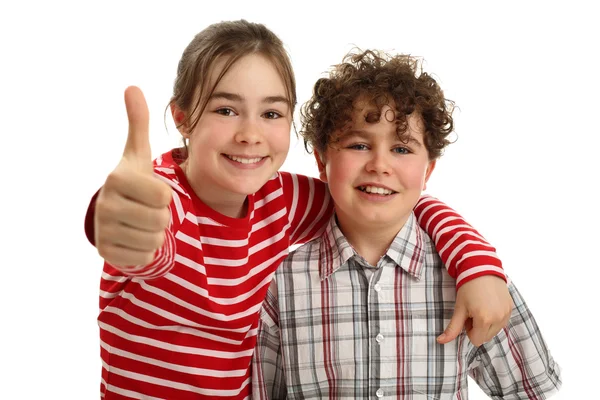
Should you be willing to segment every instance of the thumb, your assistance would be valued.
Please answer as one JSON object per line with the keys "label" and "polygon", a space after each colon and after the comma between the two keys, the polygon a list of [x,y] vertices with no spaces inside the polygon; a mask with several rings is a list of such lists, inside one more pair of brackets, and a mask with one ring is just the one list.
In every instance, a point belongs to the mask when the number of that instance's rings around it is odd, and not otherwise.
{"label": "thumb", "polygon": [[151,171],[152,166],[151,153],[149,138],[149,113],[146,101],[142,92],[138,87],[130,86],[125,91],[125,102],[129,125],[128,135],[126,145],[123,154],[123,156],[129,159],[134,159],[142,165],[146,164]]}
{"label": "thumb", "polygon": [[465,308],[458,308],[457,306],[452,317],[444,332],[437,338],[438,343],[443,344],[448,343],[456,338],[462,331],[466,321],[469,317],[467,312]]}

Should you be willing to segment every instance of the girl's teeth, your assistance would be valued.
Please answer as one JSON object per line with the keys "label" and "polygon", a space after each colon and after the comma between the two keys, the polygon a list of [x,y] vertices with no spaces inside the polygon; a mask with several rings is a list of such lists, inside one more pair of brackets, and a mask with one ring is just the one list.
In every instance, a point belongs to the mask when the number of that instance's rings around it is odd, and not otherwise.
{"label": "girl's teeth", "polygon": [[262,159],[261,157],[255,158],[242,158],[240,157],[227,155],[228,158],[234,161],[239,162],[245,164],[257,163],[258,162]]}
{"label": "girl's teeth", "polygon": [[370,186],[363,186],[359,187],[359,189],[365,192],[370,193],[384,195],[389,195],[393,193],[393,191],[391,190],[378,187]]}

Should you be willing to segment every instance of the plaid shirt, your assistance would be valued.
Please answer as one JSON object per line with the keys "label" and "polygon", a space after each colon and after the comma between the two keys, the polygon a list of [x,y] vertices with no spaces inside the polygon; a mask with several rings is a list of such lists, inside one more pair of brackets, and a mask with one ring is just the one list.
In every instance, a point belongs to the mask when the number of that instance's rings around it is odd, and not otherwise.
{"label": "plaid shirt", "polygon": [[478,348],[472,345],[464,332],[457,339],[446,345],[437,344],[436,338],[445,328],[453,313],[456,293],[455,282],[448,274],[436,252],[432,242],[411,216],[375,268],[358,255],[344,237],[333,218],[322,237],[306,244],[290,254],[277,271],[262,309],[257,346],[253,361],[253,398],[297,399],[304,398],[356,399],[377,398],[395,398],[408,400],[431,399],[467,399],[467,375],[471,377],[492,399],[544,399],[561,387],[560,370],[549,352],[533,317],[516,288],[510,282],[509,287],[515,306],[508,326],[491,341]]}

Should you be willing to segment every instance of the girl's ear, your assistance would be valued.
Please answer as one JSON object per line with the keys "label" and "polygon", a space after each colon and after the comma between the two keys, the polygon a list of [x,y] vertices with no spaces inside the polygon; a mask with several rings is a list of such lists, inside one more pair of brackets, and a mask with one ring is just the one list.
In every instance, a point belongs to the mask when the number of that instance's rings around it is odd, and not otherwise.
{"label": "girl's ear", "polygon": [[327,177],[325,165],[323,156],[321,155],[315,150],[314,153],[315,159],[316,159],[319,172],[319,176],[320,178],[323,182],[327,183]]}
{"label": "girl's ear", "polygon": [[173,101],[170,105],[170,107],[173,119],[178,130],[185,139],[189,139],[189,132],[188,132],[185,114]]}

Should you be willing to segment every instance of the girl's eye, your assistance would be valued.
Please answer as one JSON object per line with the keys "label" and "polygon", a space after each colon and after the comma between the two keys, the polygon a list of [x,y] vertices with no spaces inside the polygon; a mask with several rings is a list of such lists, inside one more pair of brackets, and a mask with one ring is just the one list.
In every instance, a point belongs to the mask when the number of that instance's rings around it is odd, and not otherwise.
{"label": "girl's eye", "polygon": [[393,149],[393,151],[399,154],[410,154],[411,152],[408,148],[404,147],[397,147]]}
{"label": "girl's eye", "polygon": [[228,108],[219,108],[221,109],[217,109],[216,112],[217,113],[224,116],[235,116],[236,114],[232,109]]}
{"label": "girl's eye", "polygon": [[283,116],[279,113],[274,111],[269,111],[263,114],[266,119],[277,119],[282,117]]}

